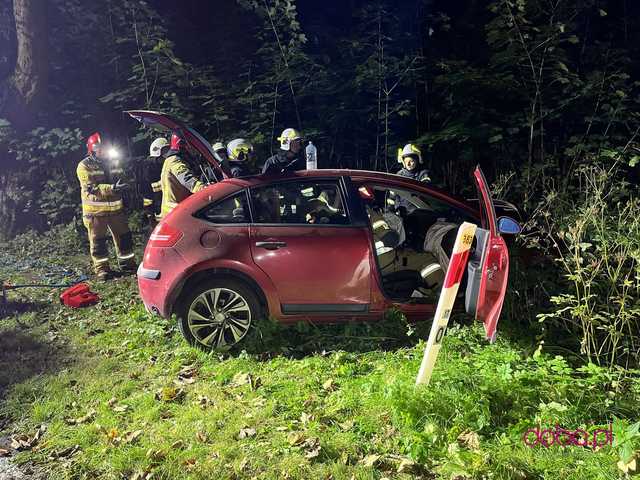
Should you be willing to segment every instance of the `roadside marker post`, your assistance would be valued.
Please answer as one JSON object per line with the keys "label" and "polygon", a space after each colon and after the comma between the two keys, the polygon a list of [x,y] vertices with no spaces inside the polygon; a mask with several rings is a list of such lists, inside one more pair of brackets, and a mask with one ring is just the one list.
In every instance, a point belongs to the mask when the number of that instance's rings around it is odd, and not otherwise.
{"label": "roadside marker post", "polygon": [[421,365],[416,381],[416,386],[423,384],[428,385],[433,371],[454,303],[465,268],[467,264],[470,248],[472,244],[477,226],[471,223],[464,222],[459,228],[437,306],[432,326],[425,350]]}

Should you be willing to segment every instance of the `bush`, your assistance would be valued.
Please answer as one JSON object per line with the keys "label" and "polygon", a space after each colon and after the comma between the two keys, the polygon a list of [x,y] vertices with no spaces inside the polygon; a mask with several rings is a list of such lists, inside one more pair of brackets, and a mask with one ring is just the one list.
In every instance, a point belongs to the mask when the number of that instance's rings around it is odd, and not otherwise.
{"label": "bush", "polygon": [[640,339],[640,271],[638,263],[640,259],[640,202],[625,179],[618,164],[611,167],[586,166],[576,171],[578,191],[564,197],[556,192],[548,194],[546,208],[541,208],[538,218],[545,234],[543,239],[554,254],[563,280],[562,293],[550,298],[554,307],[552,311],[538,315],[540,322],[552,322],[580,338],[580,352],[591,361],[601,364],[637,364],[639,359],[638,346]]}

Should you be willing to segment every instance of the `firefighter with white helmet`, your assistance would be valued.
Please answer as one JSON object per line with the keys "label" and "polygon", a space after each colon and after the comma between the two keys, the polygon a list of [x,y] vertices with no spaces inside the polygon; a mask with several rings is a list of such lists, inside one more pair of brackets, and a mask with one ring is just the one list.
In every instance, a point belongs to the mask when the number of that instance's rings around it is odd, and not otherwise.
{"label": "firefighter with white helmet", "polygon": [[128,187],[120,178],[115,181],[109,164],[105,161],[107,156],[115,152],[106,152],[103,146],[100,134],[96,132],[87,139],[87,155],[77,166],[77,176],[80,182],[83,217],[83,223],[87,229],[90,245],[90,252],[95,272],[99,279],[107,279],[111,274],[107,244],[107,236],[109,231],[113,239],[120,268],[125,271],[135,271],[137,265],[135,260],[132,237],[124,210],[121,192]]}
{"label": "firefighter with white helmet", "polygon": [[194,171],[194,169],[190,161],[190,154],[191,148],[181,135],[173,133],[171,137],[170,148],[166,155],[163,165],[161,175],[162,200],[160,217],[163,218],[183,200],[192,194],[205,188],[208,185],[201,181]]}
{"label": "firefighter with white helmet", "polygon": [[237,138],[228,143],[227,150],[227,156],[228,156],[231,173],[233,177],[240,177],[250,175],[248,163],[254,159],[254,150],[252,144],[243,138]]}
{"label": "firefighter with white helmet", "polygon": [[164,160],[170,146],[168,140],[164,137],[157,137],[151,144],[149,150],[149,156],[142,166],[140,173],[142,179],[141,186],[141,191],[143,199],[143,210],[149,222],[150,227],[153,229],[160,217],[160,211],[162,199],[162,190],[160,177]]}
{"label": "firefighter with white helmet", "polygon": [[402,164],[403,168],[396,174],[424,182],[430,182],[430,178],[426,169],[422,168],[422,157],[421,150],[414,144],[408,143],[402,149],[398,149],[398,162]]}
{"label": "firefighter with white helmet", "polygon": [[286,128],[278,139],[280,143],[280,151],[268,159],[265,163],[262,170],[262,174],[280,174],[289,171],[301,170],[304,169],[304,163],[302,143],[302,136],[299,131],[293,128]]}
{"label": "firefighter with white helmet", "polygon": [[[422,167],[422,154],[420,149],[414,144],[409,143],[402,148],[398,148],[398,162],[402,164],[402,168],[396,174],[422,182],[430,182],[430,178],[427,170]],[[392,194],[391,199],[396,211],[403,215],[407,213],[411,213],[416,208],[410,202],[397,195]]]}
{"label": "firefighter with white helmet", "polygon": [[217,142],[213,143],[212,149],[214,153],[214,157],[222,164],[226,163],[229,160],[227,152],[227,146],[225,146],[223,142]]}

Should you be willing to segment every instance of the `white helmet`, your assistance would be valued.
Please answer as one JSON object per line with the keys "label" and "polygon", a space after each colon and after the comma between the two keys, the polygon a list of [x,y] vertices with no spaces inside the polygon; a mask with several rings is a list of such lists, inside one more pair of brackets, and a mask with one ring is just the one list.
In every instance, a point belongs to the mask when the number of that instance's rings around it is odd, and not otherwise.
{"label": "white helmet", "polygon": [[217,142],[213,144],[212,148],[214,152],[216,152],[220,150],[226,150],[226,149],[225,145],[221,142]]}
{"label": "white helmet", "polygon": [[416,145],[412,144],[406,144],[403,149],[398,148],[398,154],[397,159],[398,163],[402,163],[404,158],[408,156],[417,156],[417,163],[422,163],[421,151]]}
{"label": "white helmet", "polygon": [[227,146],[227,153],[229,160],[238,161],[243,161],[247,160],[249,155],[253,150],[253,146],[246,140],[242,138],[238,138],[229,142]]}
{"label": "white helmet", "polygon": [[162,149],[169,146],[169,143],[165,137],[159,137],[152,142],[150,146],[150,157],[160,157],[162,153]]}
{"label": "white helmet", "polygon": [[300,132],[293,128],[287,128],[282,132],[281,136],[276,139],[280,141],[280,147],[282,150],[289,151],[290,149],[290,143],[295,140],[302,138]]}

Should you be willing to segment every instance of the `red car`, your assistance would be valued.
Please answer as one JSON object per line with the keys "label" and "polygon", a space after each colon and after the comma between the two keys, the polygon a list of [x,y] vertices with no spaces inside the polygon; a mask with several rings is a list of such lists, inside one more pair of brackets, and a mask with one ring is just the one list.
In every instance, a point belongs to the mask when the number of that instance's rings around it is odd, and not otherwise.
{"label": "red car", "polygon": [[139,292],[147,310],[167,318],[175,313],[182,333],[191,344],[204,348],[226,348],[240,341],[259,317],[270,316],[283,323],[303,321],[317,322],[378,321],[388,309],[396,307],[410,320],[424,320],[433,315],[459,223],[466,221],[479,224],[463,287],[466,310],[484,323],[488,338],[494,338],[507,284],[509,256],[501,233],[518,233],[518,224],[507,216],[497,219],[488,187],[479,168],[474,172],[480,200],[471,204],[430,186],[397,175],[355,170],[324,170],[302,171],[282,176],[256,176],[228,179],[225,168],[216,162],[210,145],[195,131],[170,116],[156,112],[132,111],[127,113],[145,124],[182,133],[188,143],[211,164],[220,181],[186,199],[160,222],[150,237],[138,273]]}

